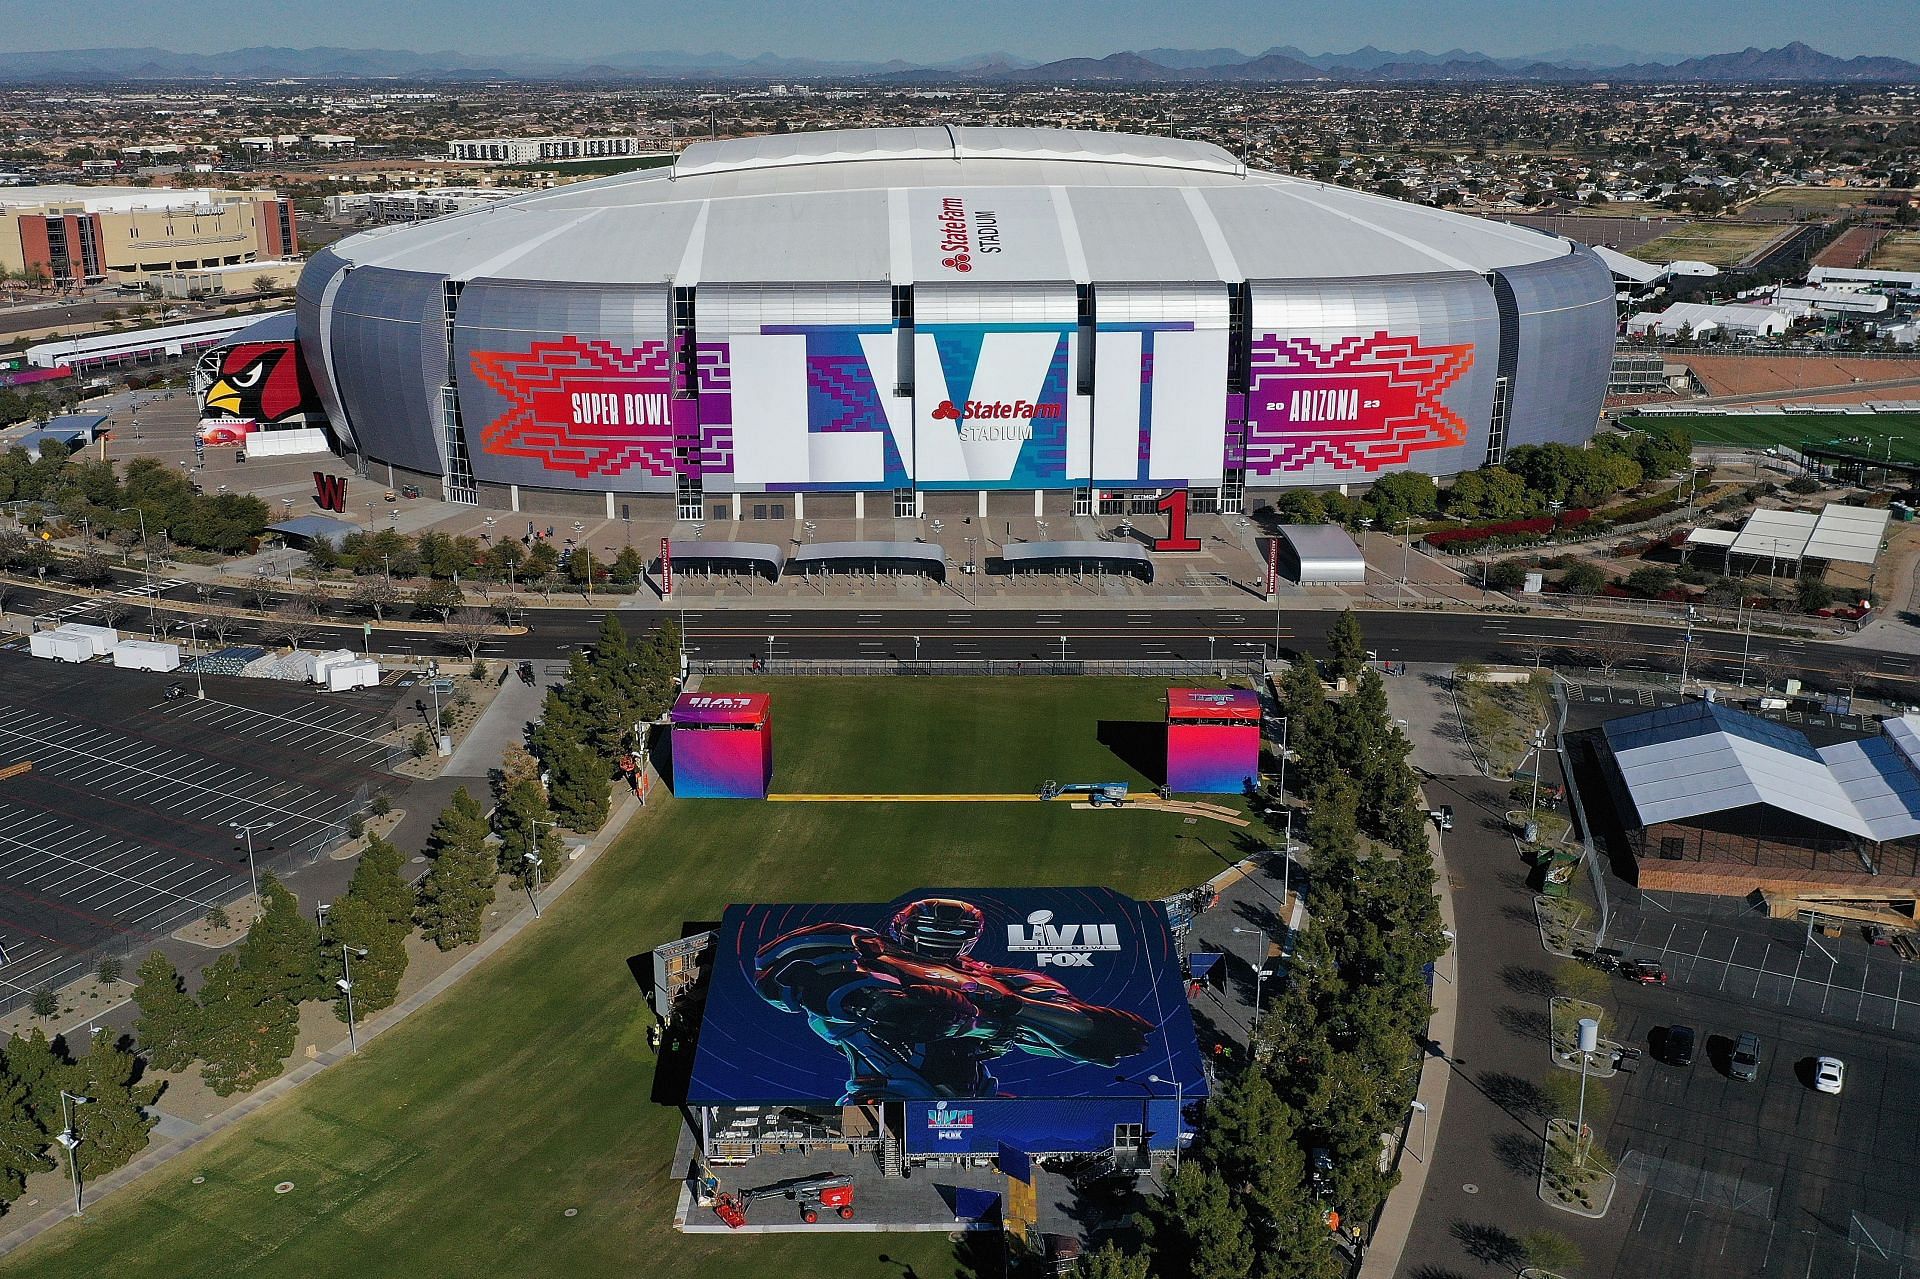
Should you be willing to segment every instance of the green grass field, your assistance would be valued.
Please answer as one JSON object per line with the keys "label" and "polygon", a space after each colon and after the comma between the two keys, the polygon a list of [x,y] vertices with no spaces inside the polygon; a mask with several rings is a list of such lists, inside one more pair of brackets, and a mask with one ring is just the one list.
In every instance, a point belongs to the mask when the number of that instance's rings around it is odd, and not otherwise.
{"label": "green grass field", "polygon": [[1657,263],[1682,260],[1697,260],[1724,267],[1732,267],[1783,231],[1781,224],[1752,224],[1708,222],[1702,221],[1671,231],[1634,249],[1633,256],[1645,261]]}
{"label": "green grass field", "polygon": [[[1793,414],[1753,415],[1661,415],[1645,417],[1647,423],[1673,424],[1687,430],[1696,444],[1718,444],[1740,447],[1766,447],[1785,446],[1794,448],[1849,439],[1865,441],[1853,447],[1883,457],[1891,435],[1893,459],[1920,463],[1920,414]],[[1631,428],[1635,419],[1627,418],[1623,423]]]}
{"label": "green grass field", "polygon": [[1864,203],[1871,191],[1857,188],[1803,187],[1783,187],[1770,190],[1757,197],[1745,207],[1752,209],[1791,209],[1810,212],[1827,212]]}
{"label": "green grass field", "polygon": [[[1229,828],[1187,825],[1176,813],[1077,811],[1063,804],[773,804],[675,800],[662,793],[591,872],[518,939],[433,1004],[341,1065],[1,1262],[0,1274],[172,1279],[188,1276],[615,1276],[813,1279],[899,1279],[904,1264],[928,1279],[956,1273],[945,1235],[681,1236],[669,1224],[678,1187],[669,1168],[679,1115],[650,1101],[655,1068],[644,1038],[650,1018],[628,961],[737,900],[885,900],[919,885],[1104,884],[1149,897],[1201,881],[1238,855]],[[775,692],[777,781],[781,789],[1029,790],[1044,776],[1115,779],[1136,774],[1096,742],[1100,721],[1157,722],[1163,684],[1151,680],[733,681]]]}

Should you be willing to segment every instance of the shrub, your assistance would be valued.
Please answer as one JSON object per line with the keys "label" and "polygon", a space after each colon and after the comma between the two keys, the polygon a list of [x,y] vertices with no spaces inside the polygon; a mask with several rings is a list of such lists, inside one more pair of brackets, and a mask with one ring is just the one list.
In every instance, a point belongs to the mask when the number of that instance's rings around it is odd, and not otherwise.
{"label": "shrub", "polygon": [[230,926],[230,917],[224,906],[216,904],[210,907],[205,914],[205,922],[213,928],[224,930]]}
{"label": "shrub", "polygon": [[485,661],[476,659],[469,673],[471,678],[477,681],[485,681],[488,677],[488,668]]}
{"label": "shrub", "polygon": [[1607,584],[1607,575],[1596,565],[1584,561],[1573,564],[1565,570],[1562,579],[1562,587],[1569,593],[1588,596],[1599,594]]}
{"label": "shrub", "polygon": [[51,987],[43,986],[33,992],[31,999],[31,1007],[34,1014],[42,1018],[53,1018],[59,1011],[59,1003],[57,995]]}
{"label": "shrub", "polygon": [[422,729],[417,730],[411,741],[409,749],[413,757],[417,759],[424,759],[433,749],[432,741],[426,730]]}
{"label": "shrub", "polygon": [[346,830],[349,838],[356,839],[361,838],[365,833],[365,822],[363,817],[357,814],[350,816],[346,824]]}
{"label": "shrub", "polygon": [[1817,479],[1809,475],[1803,475],[1790,480],[1786,486],[1789,492],[1799,495],[1806,495],[1818,491],[1821,486]]}
{"label": "shrub", "polygon": [[1830,607],[1833,600],[1833,591],[1825,582],[1813,577],[1800,578],[1797,588],[1796,603],[1801,611],[1811,613]]}
{"label": "shrub", "polygon": [[1487,575],[1487,584],[1492,589],[1500,591],[1513,591],[1524,587],[1527,571],[1524,565],[1509,560],[1492,566]]}
{"label": "shrub", "polygon": [[102,959],[99,963],[96,971],[98,979],[104,984],[111,984],[120,980],[123,972],[123,962],[119,957],[110,956]]}
{"label": "shrub", "polygon": [[393,807],[391,798],[383,792],[374,796],[370,804],[370,812],[376,816],[383,816],[391,812]]}

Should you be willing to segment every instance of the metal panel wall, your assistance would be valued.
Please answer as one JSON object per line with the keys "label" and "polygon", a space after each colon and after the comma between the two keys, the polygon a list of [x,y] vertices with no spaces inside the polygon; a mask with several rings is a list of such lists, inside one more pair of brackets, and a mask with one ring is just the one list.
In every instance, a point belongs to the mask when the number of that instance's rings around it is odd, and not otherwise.
{"label": "metal panel wall", "polygon": [[300,275],[296,289],[296,332],[306,338],[298,346],[310,378],[319,395],[332,431],[345,447],[356,451],[359,447],[343,407],[331,366],[331,305],[348,262],[330,248],[324,248],[314,255]]}
{"label": "metal panel wall", "polygon": [[897,351],[890,286],[878,282],[854,284],[702,285],[697,292],[697,329],[702,351],[725,350],[731,393],[701,401],[702,428],[725,427],[731,435],[731,473],[706,475],[708,492],[902,488],[908,485],[913,453],[911,399],[895,395]]}
{"label": "metal panel wall", "polygon": [[1553,442],[1582,445],[1593,435],[1604,401],[1614,345],[1617,317],[1611,272],[1593,251],[1582,247],[1567,256],[1540,263],[1502,268],[1497,272],[1513,291],[1519,318],[1519,338],[1506,447]]}
{"label": "metal panel wall", "polygon": [[668,493],[674,489],[676,425],[694,418],[693,402],[673,398],[671,294],[667,285],[601,286],[481,279],[468,283],[461,294],[453,339],[462,416],[473,470],[479,480],[541,487]]}
{"label": "metal panel wall", "polygon": [[447,373],[442,294],[443,276],[359,266],[346,274],[332,303],[328,359],[336,378],[345,415],[366,456],[430,474],[444,474],[440,391]]}
{"label": "metal panel wall", "polygon": [[1439,476],[1477,467],[1484,457],[1496,379],[1498,320],[1492,287],[1478,274],[1444,273],[1393,278],[1251,282],[1251,341],[1245,451],[1248,483],[1254,485],[1363,483],[1391,471],[1410,469]]}

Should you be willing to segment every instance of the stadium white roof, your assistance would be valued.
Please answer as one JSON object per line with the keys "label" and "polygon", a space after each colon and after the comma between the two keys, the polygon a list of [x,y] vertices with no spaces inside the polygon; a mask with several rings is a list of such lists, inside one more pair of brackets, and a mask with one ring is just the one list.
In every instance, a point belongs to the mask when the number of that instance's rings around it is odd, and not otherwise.
{"label": "stadium white roof", "polygon": [[1610,248],[1596,245],[1592,248],[1614,275],[1638,284],[1653,283],[1665,277],[1668,273],[1665,267],[1646,262]]}
{"label": "stadium white roof", "polygon": [[[1836,503],[1825,506],[1819,514],[1767,509],[1756,510],[1727,545],[1731,554],[1783,560],[1817,559],[1870,565],[1877,559],[1890,517],[1890,511]],[[1719,545],[1718,539],[1697,535],[1715,530],[1695,530],[1688,541]]]}
{"label": "stadium white roof", "polygon": [[[353,263],[454,277],[660,284],[830,282],[1181,281],[1359,277],[1485,270],[1553,259],[1575,251],[1570,242],[1533,231],[1300,179],[1249,170],[1225,150],[1197,142],[1105,132],[1049,129],[937,127],[814,132],[694,144],[671,165],[535,192],[416,225],[375,229],[340,242],[331,250]],[[965,273],[948,266],[943,224],[957,212],[973,251]]]}
{"label": "stadium white roof", "polygon": [[1643,826],[1690,819],[1752,805],[1770,806],[1876,842],[1920,835],[1920,717],[1908,716],[1883,722],[1883,735],[1815,749],[1800,731],[1717,703],[1694,701],[1608,722],[1602,729]]}

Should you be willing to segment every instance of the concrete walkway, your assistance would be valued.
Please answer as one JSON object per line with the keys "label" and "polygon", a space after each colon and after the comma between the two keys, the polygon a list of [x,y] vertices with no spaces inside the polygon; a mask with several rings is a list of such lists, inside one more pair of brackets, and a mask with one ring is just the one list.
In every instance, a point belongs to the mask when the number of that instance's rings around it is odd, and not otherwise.
{"label": "concrete walkway", "polygon": [[[232,1126],[290,1092],[311,1077],[349,1057],[344,1040],[242,1098],[201,1126],[164,1115],[147,1149],[128,1165],[84,1186],[83,1204],[92,1204]],[[423,1008],[537,921],[531,910],[522,910],[430,982],[390,1008],[359,1022],[357,1036],[363,1045],[396,1026],[419,1009]],[[542,894],[548,904],[571,889],[612,844],[641,806],[625,788],[616,787],[610,820],[582,848],[570,865]],[[0,1255],[5,1255],[71,1217],[71,1202],[65,1200],[0,1236]]]}
{"label": "concrete walkway", "polygon": [[[1432,1048],[1424,1058],[1415,1102],[1426,1107],[1426,1114],[1414,1113],[1400,1162],[1401,1181],[1388,1198],[1359,1273],[1359,1279],[1390,1279],[1400,1272],[1403,1256],[1425,1189],[1434,1156],[1433,1136],[1441,1127],[1452,1071],[1445,1057],[1452,1052],[1456,1021],[1458,968],[1451,949],[1438,963],[1431,995],[1434,1012],[1426,1032]],[[1454,907],[1440,832],[1428,826],[1442,926],[1455,932]]]}

